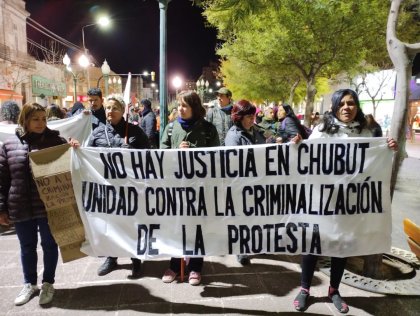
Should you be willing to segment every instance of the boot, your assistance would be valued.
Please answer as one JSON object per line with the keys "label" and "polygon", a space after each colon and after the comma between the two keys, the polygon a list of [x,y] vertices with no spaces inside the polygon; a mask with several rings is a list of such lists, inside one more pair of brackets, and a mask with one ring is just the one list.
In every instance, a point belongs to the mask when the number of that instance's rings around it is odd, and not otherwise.
{"label": "boot", "polygon": [[115,257],[107,257],[107,258],[104,263],[100,266],[97,272],[98,276],[103,276],[113,271],[117,266],[117,258]]}
{"label": "boot", "polygon": [[250,264],[250,260],[248,255],[237,255],[237,261],[242,265],[248,265]]}
{"label": "boot", "polygon": [[131,275],[128,276],[129,279],[136,279],[140,278],[141,272],[141,260],[136,258],[132,258],[132,271]]}

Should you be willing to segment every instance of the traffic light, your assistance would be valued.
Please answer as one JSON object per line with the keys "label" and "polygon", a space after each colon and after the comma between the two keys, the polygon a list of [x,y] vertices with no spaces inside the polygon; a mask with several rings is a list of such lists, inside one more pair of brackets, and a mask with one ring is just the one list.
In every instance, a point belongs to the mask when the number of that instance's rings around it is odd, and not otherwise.
{"label": "traffic light", "polygon": [[151,80],[154,81],[155,81],[155,72],[153,71],[151,71]]}

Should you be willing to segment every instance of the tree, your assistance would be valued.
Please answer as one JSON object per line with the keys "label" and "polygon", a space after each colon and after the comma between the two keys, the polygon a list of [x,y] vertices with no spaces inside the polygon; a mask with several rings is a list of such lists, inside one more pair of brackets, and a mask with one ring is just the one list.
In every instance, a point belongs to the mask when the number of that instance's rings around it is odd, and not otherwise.
{"label": "tree", "polygon": [[255,0],[238,1],[232,0],[209,0],[203,1],[205,10],[204,14],[211,25],[217,27],[219,38],[226,42],[216,51],[222,56],[228,59],[232,57],[260,64],[271,65],[274,69],[285,68],[299,74],[306,86],[306,124],[309,124],[310,116],[313,110],[314,99],[317,92],[315,87],[317,78],[322,77],[330,78],[355,67],[367,56],[366,42],[375,43],[374,48],[382,47],[385,51],[385,44],[380,44],[379,30],[384,29],[386,20],[379,24],[377,18],[386,12],[386,5],[381,1],[373,1],[368,3],[364,1],[304,0],[277,0],[273,1]]}
{"label": "tree", "polygon": [[391,136],[397,140],[399,145],[399,149],[393,162],[391,181],[391,195],[394,191],[400,164],[405,154],[405,145],[406,141],[405,132],[407,117],[408,106],[409,84],[411,77],[412,62],[416,54],[420,52],[420,43],[411,44],[401,41],[398,37],[397,32],[398,20],[400,12],[400,8],[403,0],[391,0],[391,5],[388,18],[386,37],[387,49],[397,74],[397,82],[396,87],[395,102],[391,127]]}

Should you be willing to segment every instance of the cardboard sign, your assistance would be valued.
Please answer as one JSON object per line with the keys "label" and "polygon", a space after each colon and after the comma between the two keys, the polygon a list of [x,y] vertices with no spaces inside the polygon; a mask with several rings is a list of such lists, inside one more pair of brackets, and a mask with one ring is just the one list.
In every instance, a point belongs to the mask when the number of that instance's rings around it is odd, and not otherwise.
{"label": "cardboard sign", "polygon": [[85,235],[83,225],[78,210],[73,189],[70,170],[70,146],[67,144],[57,146],[34,152],[29,153],[30,162],[33,174],[40,196],[46,207],[49,225],[53,236],[60,248],[62,258],[63,262],[67,262],[87,256],[79,250],[85,239]]}

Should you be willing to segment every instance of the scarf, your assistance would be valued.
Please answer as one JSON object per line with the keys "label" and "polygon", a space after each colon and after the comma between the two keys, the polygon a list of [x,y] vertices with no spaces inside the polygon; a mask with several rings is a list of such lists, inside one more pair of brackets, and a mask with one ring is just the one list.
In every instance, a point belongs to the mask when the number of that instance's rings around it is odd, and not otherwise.
{"label": "scarf", "polygon": [[197,120],[193,118],[185,120],[179,116],[178,115],[177,120],[184,130],[187,130],[191,129],[196,122]]}
{"label": "scarf", "polygon": [[141,112],[141,117],[145,117],[150,111],[151,113],[151,109],[147,108],[143,108],[145,109]]}
{"label": "scarf", "polygon": [[233,107],[233,105],[227,105],[229,106],[221,107],[221,110],[227,114],[228,115],[230,115]]}

